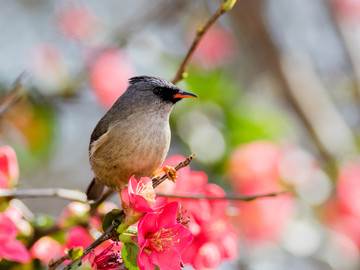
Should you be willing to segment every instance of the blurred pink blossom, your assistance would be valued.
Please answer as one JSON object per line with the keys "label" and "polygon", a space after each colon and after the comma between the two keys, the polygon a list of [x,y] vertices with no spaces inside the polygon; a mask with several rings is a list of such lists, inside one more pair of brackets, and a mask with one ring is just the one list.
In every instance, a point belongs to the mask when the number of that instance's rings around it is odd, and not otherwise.
{"label": "blurred pink blossom", "polygon": [[101,53],[95,60],[92,64],[90,71],[91,86],[99,101],[105,108],[110,108],[113,104],[125,91],[127,87],[129,78],[135,76],[135,70],[132,64],[129,60],[126,54],[123,50],[119,49],[108,49]]}
{"label": "blurred pink blossom", "polygon": [[19,169],[16,154],[12,147],[7,145],[3,145],[5,146],[0,147],[0,188],[5,189],[7,189],[16,184],[17,181],[19,176]]}
{"label": "blurred pink blossom", "polygon": [[235,53],[236,46],[236,42],[234,36],[227,30],[220,25],[215,23],[204,36],[202,40],[199,44],[194,54],[194,61],[201,64],[204,67],[208,69],[218,67],[230,61]]}
{"label": "blurred pink blossom", "polygon": [[17,234],[17,230],[14,223],[4,213],[0,213],[0,262],[3,257],[8,260],[20,262],[25,263],[29,262],[31,258],[29,253],[21,242],[15,239]]}
{"label": "blurred pink blossom", "polygon": [[94,36],[99,25],[98,19],[94,13],[85,6],[72,6],[61,9],[57,15],[57,22],[59,27],[68,37],[76,40],[83,41],[89,40],[93,36]]}
{"label": "blurred pink blossom", "polygon": [[30,250],[30,253],[33,258],[36,258],[40,260],[44,265],[48,265],[51,259],[55,260],[61,256],[63,249],[61,244],[52,238],[48,236],[44,236],[37,241],[35,243]]}

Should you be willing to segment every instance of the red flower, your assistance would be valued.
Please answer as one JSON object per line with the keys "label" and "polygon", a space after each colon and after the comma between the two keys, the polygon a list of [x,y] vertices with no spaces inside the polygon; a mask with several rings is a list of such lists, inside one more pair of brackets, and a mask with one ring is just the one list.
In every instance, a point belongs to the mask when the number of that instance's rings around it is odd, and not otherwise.
{"label": "red flower", "polygon": [[[274,143],[263,141],[254,142],[238,147],[231,156],[229,171],[231,183],[236,193],[248,195],[255,195],[284,190],[279,181],[280,177],[279,166],[282,159],[282,150]],[[280,236],[292,215],[293,209],[293,199],[287,196],[283,195],[276,198],[267,198],[250,202],[236,202],[239,213],[235,221],[243,235],[248,238],[259,241],[276,241]],[[276,211],[276,218],[272,215]]]}
{"label": "red flower", "polygon": [[86,41],[94,35],[96,30],[98,26],[98,21],[95,15],[88,9],[84,6],[80,6],[78,7],[68,7],[61,10],[57,16],[57,20],[60,28],[67,36],[76,40],[82,41]]}
{"label": "red flower", "polygon": [[160,213],[148,213],[140,220],[138,228],[138,242],[141,249],[138,255],[138,265],[140,269],[155,269],[155,264],[162,270],[180,269],[181,258],[181,254],[192,241],[193,237],[190,230],[177,222],[177,213],[179,205],[177,202],[173,202],[166,205]]}
{"label": "red flower", "polygon": [[167,204],[167,198],[160,197],[156,198],[155,192],[152,186],[152,182],[150,178],[146,178],[146,177],[136,180],[134,176],[132,176],[129,181],[128,188],[128,192],[129,200],[131,207],[133,207],[136,212],[153,212],[158,211],[162,208]]}
{"label": "red flower", "polygon": [[30,261],[30,255],[23,244],[19,241],[14,239],[17,234],[17,230],[14,224],[4,213],[0,213],[0,259],[5,258],[9,260],[14,261],[25,263]]}
{"label": "red flower", "polygon": [[236,44],[234,36],[228,31],[219,24],[215,24],[214,26],[210,28],[203,38],[202,42],[198,46],[194,55],[194,60],[201,63],[203,67],[208,68],[215,68],[220,66],[231,60],[235,50]]}
{"label": "red flower", "polygon": [[58,258],[62,252],[62,247],[60,243],[56,241],[52,238],[48,236],[46,236],[41,238],[34,244],[30,250],[30,253],[33,258],[37,258],[41,260],[41,262],[45,265],[47,265],[51,259],[55,259],[54,260]]}
{"label": "red flower", "polygon": [[66,236],[65,242],[65,246],[68,250],[74,247],[81,247],[85,248],[91,244],[94,240],[94,239],[89,233],[86,229],[80,226],[75,226],[69,230]]}
{"label": "red flower", "polygon": [[108,49],[101,54],[94,62],[91,68],[90,73],[91,84],[94,91],[101,104],[105,106],[106,108],[110,108],[113,104],[125,91],[127,87],[128,83],[128,79],[135,74],[134,68],[123,50],[112,49]]}
{"label": "red flower", "polygon": [[6,189],[10,188],[10,184],[14,184],[14,182],[18,180],[19,175],[19,171],[17,159],[16,154],[12,147],[11,147],[7,145],[0,147],[0,189]]}
{"label": "red flower", "polygon": [[114,243],[112,243],[100,253],[97,256],[94,250],[91,251],[88,260],[87,260],[77,269],[80,270],[86,270],[90,269],[101,270],[116,270],[125,269],[123,265],[123,263],[121,259],[120,250],[115,248],[114,250]]}
{"label": "red flower", "polygon": [[[202,199],[198,200],[192,199],[176,199],[182,206],[183,215],[187,221],[181,223],[186,224],[194,236],[194,240],[181,256],[184,263],[191,264],[195,269],[216,268],[224,259],[235,259],[238,253],[237,238],[237,234],[233,228],[226,213],[228,203],[224,200],[208,200]],[[161,191],[171,194],[180,195],[195,195],[204,196],[221,197],[225,195],[224,189],[214,184],[207,184],[207,176],[204,172],[196,171],[190,171],[189,166],[180,170],[176,184],[170,182],[163,188],[163,184],[159,186]],[[176,166],[179,162],[185,159],[181,156],[173,156],[165,161],[164,165]]]}

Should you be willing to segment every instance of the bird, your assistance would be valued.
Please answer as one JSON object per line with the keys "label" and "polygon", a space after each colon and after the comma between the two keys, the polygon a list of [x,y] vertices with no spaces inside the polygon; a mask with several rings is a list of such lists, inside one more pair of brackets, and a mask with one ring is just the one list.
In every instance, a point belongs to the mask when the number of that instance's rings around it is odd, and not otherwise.
{"label": "bird", "polygon": [[[126,90],[100,120],[95,127],[90,137],[89,152],[89,160],[94,176],[86,192],[88,200],[97,201],[103,193],[104,186],[119,192],[121,197],[121,192],[127,185],[129,178],[133,176],[137,179],[141,177],[151,177],[155,176],[166,157],[170,146],[171,134],[169,123],[169,116],[175,104],[183,98],[197,98],[198,96],[192,93],[183,91],[170,82],[158,77],[148,76],[137,76],[129,79],[129,84]],[[164,167],[163,171],[173,180],[177,177],[173,168]]]}

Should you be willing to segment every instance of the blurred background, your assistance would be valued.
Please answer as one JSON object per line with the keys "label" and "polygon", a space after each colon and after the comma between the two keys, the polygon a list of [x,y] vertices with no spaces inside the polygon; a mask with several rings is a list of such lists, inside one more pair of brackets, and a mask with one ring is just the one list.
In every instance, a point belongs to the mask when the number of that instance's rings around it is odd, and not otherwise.
{"label": "blurred background", "polygon": [[[239,235],[239,254],[237,259],[220,265],[217,269],[239,269],[270,270],[293,269],[346,270],[359,269],[360,227],[360,162],[359,154],[360,116],[360,0],[238,0],[233,9],[213,25],[196,50],[186,77],[178,86],[199,95],[199,100],[184,100],[177,105],[171,116],[172,140],[169,156],[197,154],[191,169],[205,172],[210,182],[218,184],[230,194],[259,194],[290,189],[294,194],[248,202],[230,203],[227,211]],[[14,0],[3,2],[0,11],[0,90],[2,95],[9,91],[17,77],[24,71],[25,96],[17,103],[0,115],[0,143],[14,146],[19,160],[20,174],[17,189],[55,187],[85,190],[92,176],[88,160],[88,146],[90,135],[97,122],[118,97],[126,90],[128,78],[138,75],[152,75],[172,80],[197,30],[217,9],[220,1],[211,0],[135,1],[79,1]],[[23,200],[34,215],[47,215],[57,218],[68,202],[55,198]]]}

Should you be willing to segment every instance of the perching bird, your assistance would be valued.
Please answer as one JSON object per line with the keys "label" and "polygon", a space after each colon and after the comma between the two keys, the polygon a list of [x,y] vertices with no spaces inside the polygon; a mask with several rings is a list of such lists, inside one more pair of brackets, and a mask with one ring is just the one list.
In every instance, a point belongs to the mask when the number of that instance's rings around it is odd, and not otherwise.
{"label": "perching bird", "polygon": [[169,116],[175,104],[183,98],[194,97],[198,96],[181,90],[171,83],[160,78],[147,76],[132,77],[129,81],[129,86],[124,94],[122,94],[110,109],[97,124],[91,136],[89,148],[89,156],[91,167],[94,173],[94,178],[89,186],[87,190],[87,196],[89,200],[95,200],[99,198],[103,191],[104,185],[117,191],[121,191],[127,184],[130,177],[135,175],[135,178],[144,177],[150,177],[154,176],[154,172],[161,166],[168,152],[170,143],[171,136],[169,124]]}

